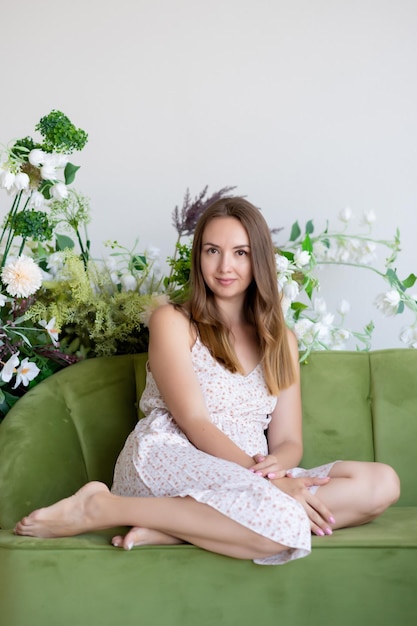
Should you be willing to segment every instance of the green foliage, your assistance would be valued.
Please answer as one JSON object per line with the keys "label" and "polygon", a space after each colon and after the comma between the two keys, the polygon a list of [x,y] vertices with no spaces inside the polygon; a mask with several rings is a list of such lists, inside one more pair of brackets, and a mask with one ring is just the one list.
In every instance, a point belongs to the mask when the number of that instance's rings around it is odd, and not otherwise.
{"label": "green foliage", "polygon": [[86,271],[82,260],[74,253],[65,251],[65,266],[59,281],[45,282],[41,293],[26,315],[31,319],[36,320],[55,318],[57,326],[60,330],[60,349],[69,354],[75,354],[81,358],[138,352],[147,350],[148,331],[145,324],[149,310],[152,306],[154,298],[153,294],[142,294],[137,291],[119,291],[112,282],[110,274],[90,263]]}
{"label": "green foliage", "polygon": [[12,157],[19,160],[27,158],[27,156],[31,150],[42,147],[37,143],[30,137],[28,136],[16,141],[12,147],[10,153]]}
{"label": "green foliage", "polygon": [[70,154],[74,151],[79,151],[83,149],[88,139],[88,135],[84,130],[76,128],[71,122],[68,117],[60,111],[53,110],[46,116],[42,117],[38,124],[36,125],[35,130],[39,131],[44,139],[42,148],[47,152],[54,152]]}
{"label": "green foliage", "polygon": [[174,257],[170,257],[166,260],[171,268],[170,276],[164,278],[164,288],[174,287],[175,291],[175,299],[180,299],[185,296],[189,286],[191,265],[191,244],[182,244],[177,241],[176,248],[176,252]]}
{"label": "green foliage", "polygon": [[45,212],[32,210],[24,210],[19,212],[13,217],[11,226],[14,230],[15,235],[21,236],[25,239],[30,238],[35,241],[50,241],[53,234],[54,224]]}

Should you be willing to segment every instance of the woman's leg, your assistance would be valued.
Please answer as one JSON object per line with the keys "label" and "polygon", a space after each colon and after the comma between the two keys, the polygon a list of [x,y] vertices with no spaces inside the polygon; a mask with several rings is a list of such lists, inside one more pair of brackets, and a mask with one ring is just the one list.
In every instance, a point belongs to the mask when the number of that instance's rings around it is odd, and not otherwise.
{"label": "woman's leg", "polygon": [[174,545],[184,543],[182,540],[162,532],[147,528],[139,527],[133,527],[123,536],[117,535],[112,538],[112,544],[116,547],[123,548],[129,551],[133,546],[148,545]]}
{"label": "woman's leg", "polygon": [[288,548],[252,531],[225,516],[209,506],[198,502],[189,497],[181,498],[142,498],[117,496],[110,493],[106,486],[101,483],[93,482],[86,485],[74,495],[51,506],[33,512],[16,525],[15,532],[20,535],[43,537],[59,537],[70,536],[96,530],[121,526],[141,527],[154,530],[196,545],[208,550],[241,559],[259,559],[274,555]]}
{"label": "woman's leg", "polygon": [[337,522],[331,526],[335,528],[339,528],[364,524],[377,517],[399,498],[400,492],[400,481],[395,471],[389,466],[381,463],[367,462],[344,461],[335,463],[329,474],[331,480],[317,490],[317,495],[328,508]]}

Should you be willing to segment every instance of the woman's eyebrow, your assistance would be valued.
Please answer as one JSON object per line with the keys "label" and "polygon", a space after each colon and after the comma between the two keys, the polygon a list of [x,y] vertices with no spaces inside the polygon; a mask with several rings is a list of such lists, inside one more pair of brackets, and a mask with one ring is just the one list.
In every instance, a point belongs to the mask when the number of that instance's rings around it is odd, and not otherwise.
{"label": "woman's eyebrow", "polygon": [[[204,241],[203,246],[210,246],[217,247],[217,248],[221,247],[220,245],[215,243],[209,242],[205,242]],[[234,249],[246,248],[250,248],[250,244],[240,244],[242,245],[237,245],[232,248]]]}

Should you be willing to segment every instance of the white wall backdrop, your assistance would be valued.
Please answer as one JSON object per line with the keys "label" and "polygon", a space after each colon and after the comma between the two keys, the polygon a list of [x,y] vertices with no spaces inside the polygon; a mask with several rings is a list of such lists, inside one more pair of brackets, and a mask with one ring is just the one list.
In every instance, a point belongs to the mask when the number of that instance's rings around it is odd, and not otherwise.
{"label": "white wall backdrop", "polygon": [[[138,236],[142,249],[151,244],[160,248],[162,260],[172,253],[176,234],[170,219],[175,204],[181,205],[187,186],[194,197],[207,184],[211,193],[229,184],[261,208],[271,226],[285,226],[284,240],[293,221],[313,219],[318,230],[324,227],[328,218],[336,228],[338,211],[349,205],[359,220],[364,209],[376,211],[375,235],[389,239],[399,227],[404,248],[397,263],[400,277],[417,272],[416,235],[417,175],[417,2],[410,0],[120,0],[111,3],[104,0],[21,0],[2,4],[0,32],[0,70],[1,82],[0,143],[33,134],[35,124],[53,108],[61,110],[78,126],[90,133],[86,149],[71,160],[81,166],[75,186],[91,199],[93,219],[89,229],[95,254],[101,257],[103,240],[114,239],[129,247]],[[398,333],[407,318],[384,319],[372,304],[377,293],[386,289],[384,283],[369,272],[323,271],[322,294],[332,308],[343,296],[352,302],[349,324],[358,328],[373,318],[376,324],[373,348],[399,346]],[[7,194],[0,196],[1,216],[9,209]]]}

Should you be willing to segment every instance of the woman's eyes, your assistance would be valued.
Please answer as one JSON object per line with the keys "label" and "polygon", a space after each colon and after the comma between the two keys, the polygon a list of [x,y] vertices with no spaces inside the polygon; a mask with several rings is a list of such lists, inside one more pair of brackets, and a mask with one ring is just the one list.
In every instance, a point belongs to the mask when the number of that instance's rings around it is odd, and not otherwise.
{"label": "woman's eyes", "polygon": [[[245,256],[249,253],[245,250],[243,249],[239,249],[235,251],[235,254],[238,256]],[[212,248],[212,247],[207,249],[207,253],[211,255],[211,254],[215,254],[219,253],[219,250],[216,248]]]}

